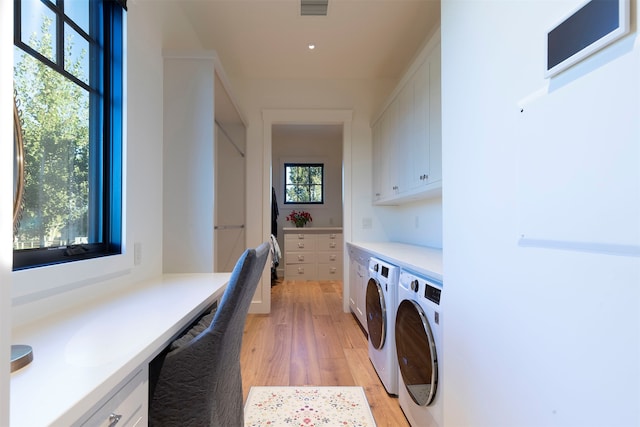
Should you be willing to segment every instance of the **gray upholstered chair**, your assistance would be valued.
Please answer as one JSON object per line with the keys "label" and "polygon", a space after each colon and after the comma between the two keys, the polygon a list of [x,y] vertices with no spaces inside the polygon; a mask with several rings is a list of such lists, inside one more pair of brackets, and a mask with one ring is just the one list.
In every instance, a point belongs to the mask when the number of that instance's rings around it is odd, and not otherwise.
{"label": "gray upholstered chair", "polygon": [[239,259],[233,271],[228,285],[216,310],[204,317],[150,364],[149,407],[149,426],[244,426],[242,382],[240,368],[240,353],[244,326],[250,303],[264,268],[270,248],[267,242],[254,249],[247,249]]}

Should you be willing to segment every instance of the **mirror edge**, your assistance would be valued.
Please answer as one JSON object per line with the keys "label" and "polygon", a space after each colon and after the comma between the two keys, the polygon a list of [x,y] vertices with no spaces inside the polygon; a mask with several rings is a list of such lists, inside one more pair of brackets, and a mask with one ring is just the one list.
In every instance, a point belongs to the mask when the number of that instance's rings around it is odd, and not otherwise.
{"label": "mirror edge", "polygon": [[[17,182],[14,186],[13,220],[14,235],[17,232],[22,214],[24,189],[24,156],[23,131],[18,106],[17,94],[14,92],[14,167],[17,167]],[[14,171],[14,177],[16,172]]]}

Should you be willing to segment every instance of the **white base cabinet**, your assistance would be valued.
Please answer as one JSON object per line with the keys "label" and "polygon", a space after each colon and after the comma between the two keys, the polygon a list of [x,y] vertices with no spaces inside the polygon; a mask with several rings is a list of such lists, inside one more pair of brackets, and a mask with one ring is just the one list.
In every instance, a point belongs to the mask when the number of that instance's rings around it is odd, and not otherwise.
{"label": "white base cabinet", "polygon": [[117,427],[140,427],[148,425],[148,366],[144,365],[142,370],[138,371],[131,379],[124,382],[124,384],[118,387],[113,395],[109,397],[105,404],[97,410],[85,421],[78,425],[84,426]]}
{"label": "white base cabinet", "polygon": [[349,304],[351,310],[365,331],[367,331],[366,310],[366,302],[365,298],[366,292],[366,288],[368,281],[368,266],[369,254],[351,246],[349,249],[349,260],[350,264],[349,279]]}
{"label": "white base cabinet", "polygon": [[284,250],[285,280],[342,280],[342,264],[343,240],[341,228],[332,228],[318,227],[316,228],[284,228]]}

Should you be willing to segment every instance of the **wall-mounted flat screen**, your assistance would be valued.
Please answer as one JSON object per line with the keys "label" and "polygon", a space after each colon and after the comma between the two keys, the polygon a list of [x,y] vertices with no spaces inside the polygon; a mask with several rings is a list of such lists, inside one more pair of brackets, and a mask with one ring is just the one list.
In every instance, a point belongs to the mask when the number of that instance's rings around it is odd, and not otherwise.
{"label": "wall-mounted flat screen", "polygon": [[629,31],[629,0],[591,0],[582,4],[547,33],[547,63],[545,77],[551,77],[566,69],[621,37]]}

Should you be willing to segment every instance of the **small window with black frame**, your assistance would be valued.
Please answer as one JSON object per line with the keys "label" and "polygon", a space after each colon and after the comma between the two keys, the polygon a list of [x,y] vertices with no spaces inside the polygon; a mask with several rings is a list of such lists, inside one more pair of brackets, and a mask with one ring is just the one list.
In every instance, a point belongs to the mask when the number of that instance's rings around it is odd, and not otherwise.
{"label": "small window with black frame", "polygon": [[285,175],[284,204],[324,204],[324,164],[320,163],[284,163],[284,170]]}

